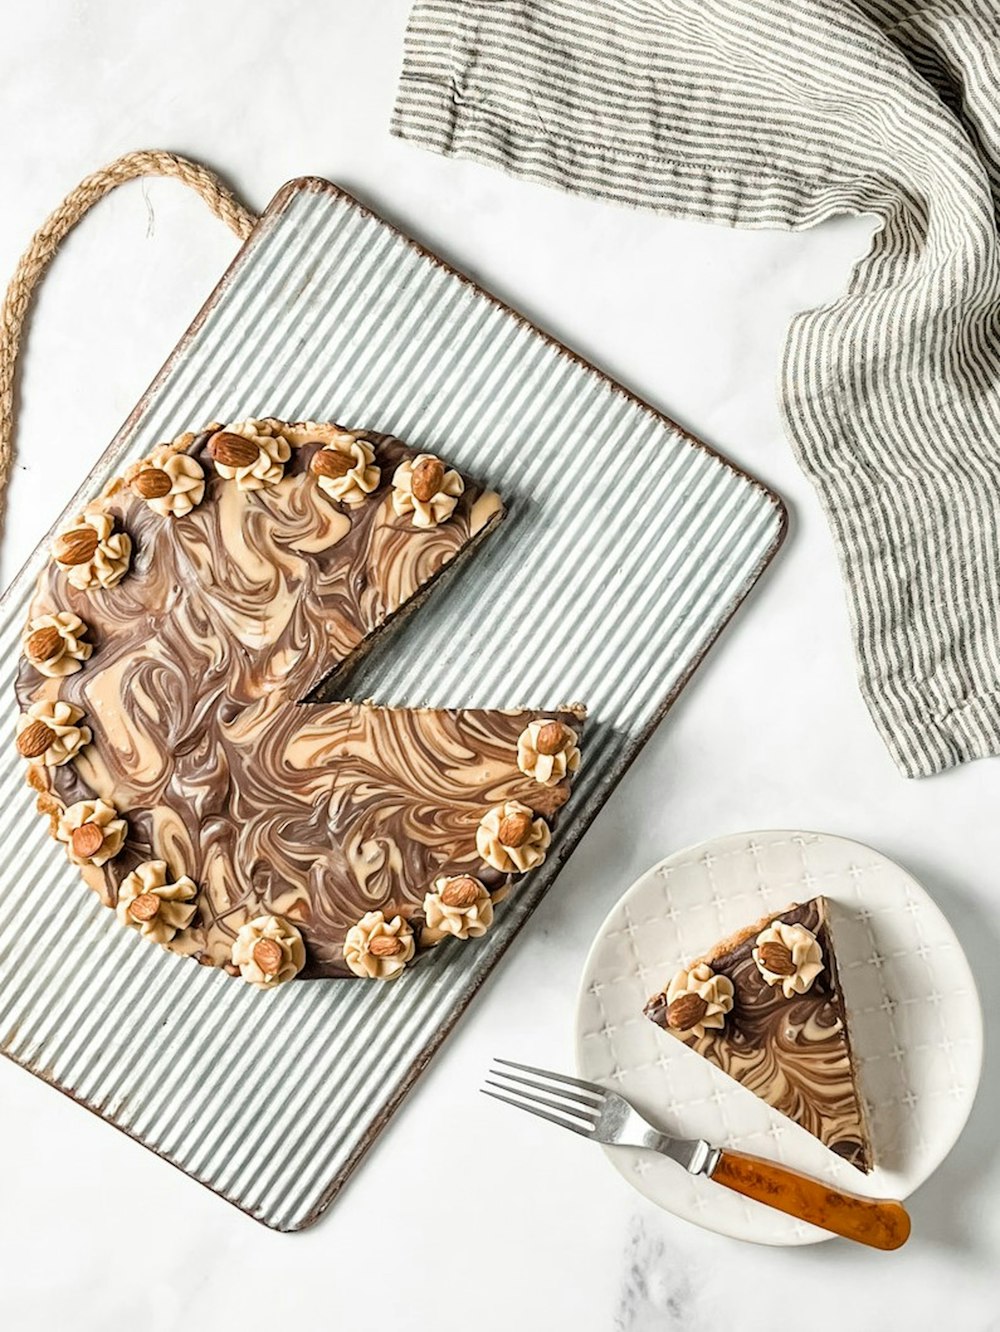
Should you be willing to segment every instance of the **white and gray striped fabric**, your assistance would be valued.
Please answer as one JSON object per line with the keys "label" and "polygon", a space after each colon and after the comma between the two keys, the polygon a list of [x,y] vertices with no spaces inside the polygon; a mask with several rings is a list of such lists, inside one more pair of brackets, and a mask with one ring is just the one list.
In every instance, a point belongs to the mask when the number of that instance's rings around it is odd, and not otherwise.
{"label": "white and gray striped fabric", "polygon": [[794,318],[780,369],[786,426],[800,462],[816,486],[830,520],[845,574],[863,693],[901,771],[915,777],[1000,751],[1000,344],[1000,250],[996,212],[1000,186],[1000,6],[995,0],[421,0],[412,12],[393,127],[395,134],[442,153],[484,160],[526,177],[597,197],[742,227],[806,228],[839,213],[874,213],[882,225],[840,300]]}

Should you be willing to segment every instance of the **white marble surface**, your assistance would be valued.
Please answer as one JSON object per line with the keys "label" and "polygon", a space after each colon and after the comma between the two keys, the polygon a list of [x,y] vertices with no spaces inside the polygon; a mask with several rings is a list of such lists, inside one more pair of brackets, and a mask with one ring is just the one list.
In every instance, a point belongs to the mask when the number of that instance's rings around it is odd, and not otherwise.
{"label": "white marble surface", "polygon": [[[780,490],[792,506],[793,528],[785,552],[607,806],[532,923],[332,1213],[310,1233],[286,1238],[265,1231],[10,1064],[0,1065],[0,1139],[5,1145],[0,1205],[0,1295],[4,1329],[176,1329],[305,1327],[650,1330],[762,1332],[788,1320],[817,1329],[1000,1328],[1000,1079],[995,1012],[1000,995],[1000,768],[990,761],[915,785],[897,777],[856,692],[844,602],[825,522],[783,439],[774,397],[777,360],[788,315],[837,292],[870,235],[863,219],[804,235],[738,234],[578,201],[471,166],[437,160],[387,136],[407,0],[357,6],[345,0],[156,5],[40,0],[5,6],[0,17],[0,274],[9,272],[35,224],[86,171],[133,147],[170,146],[223,167],[250,205],[260,207],[287,177],[317,172],[345,184]],[[561,1067],[569,1064],[575,984],[590,938],[612,901],[641,870],[670,850],[711,834],[775,825],[819,828],[870,841],[917,873],[952,921],[978,974],[987,1020],[987,1062],[980,1098],[962,1142],[912,1202],[915,1238],[889,1258],[834,1243],[803,1251],[765,1251],[707,1235],[647,1205],[585,1144],[477,1096],[478,1076],[494,1052]],[[123,189],[84,224],[60,256],[38,304],[23,376],[18,465],[1,553],[4,581],[15,571],[139,395],[233,253],[232,238],[176,183]]]}

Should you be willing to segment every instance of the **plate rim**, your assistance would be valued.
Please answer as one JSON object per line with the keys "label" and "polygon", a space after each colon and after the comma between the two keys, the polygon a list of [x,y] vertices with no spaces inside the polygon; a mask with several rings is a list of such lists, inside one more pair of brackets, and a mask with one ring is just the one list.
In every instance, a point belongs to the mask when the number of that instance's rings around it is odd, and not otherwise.
{"label": "plate rim", "polygon": [[[799,828],[774,827],[740,830],[688,843],[650,865],[632,880],[607,911],[592,939],[582,966],[576,992],[573,1019],[573,1051],[577,1077],[586,1077],[582,1056],[581,1014],[587,993],[586,988],[595,955],[606,938],[609,921],[649,876],[697,851],[726,842],[760,837],[789,839],[795,837],[817,838],[861,849],[889,863],[904,875],[934,909],[951,935],[968,978],[970,1014],[974,1011],[975,1077],[964,1115],[950,1138],[938,1152],[931,1152],[932,1161],[923,1176],[903,1189],[898,1201],[904,1201],[931,1178],[946,1160],[964,1132],[979,1094],[984,1060],[984,1016],[979,988],[966,952],[949,919],[922,883],[906,866],[869,843],[839,834]],[[787,1239],[732,1235],[702,1219],[683,1216],[649,1196],[616,1162],[613,1146],[601,1144],[601,1150],[617,1174],[649,1203],[679,1220],[726,1239],[778,1248],[799,1247],[827,1242],[838,1237],[834,1234],[811,1226],[812,1233]],[[728,1076],[720,1070],[712,1070],[724,1078]]]}

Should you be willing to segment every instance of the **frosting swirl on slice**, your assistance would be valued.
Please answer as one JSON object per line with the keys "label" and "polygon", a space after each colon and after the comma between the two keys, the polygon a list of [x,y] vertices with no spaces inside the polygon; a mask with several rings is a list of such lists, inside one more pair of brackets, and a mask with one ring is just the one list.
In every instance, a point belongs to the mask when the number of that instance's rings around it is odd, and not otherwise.
{"label": "frosting swirl on slice", "polygon": [[519,737],[517,753],[518,768],[527,776],[545,786],[555,785],[565,777],[576,773],[580,764],[580,751],[577,745],[577,735],[571,728],[556,720],[540,719],[531,722]]}
{"label": "frosting swirl on slice", "polygon": [[667,1026],[676,1032],[701,1038],[707,1030],[723,1028],[727,1014],[732,1010],[734,1002],[734,986],[729,978],[714,972],[708,963],[700,962],[688,969],[681,969],[671,980],[666,991],[667,1005]]}
{"label": "frosting swirl on slice", "polygon": [[551,832],[545,820],[540,817],[535,818],[530,808],[515,800],[510,800],[492,808],[483,816],[477,829],[476,842],[479,855],[492,868],[508,873],[523,873],[543,863],[551,838]]}
{"label": "frosting swirl on slice", "polygon": [[306,953],[301,933],[289,920],[273,915],[266,915],[248,921],[239,929],[232,948],[232,963],[238,968],[243,979],[261,989],[271,989],[295,977],[305,965]]}
{"label": "frosting swirl on slice", "polygon": [[101,866],[119,854],[127,834],[127,825],[112,805],[98,798],[79,801],[69,806],[59,818],[56,828],[56,837],[67,845],[67,854],[72,862],[79,865],[89,864]]}
{"label": "frosting swirl on slice", "polygon": [[22,649],[27,659],[38,672],[49,678],[60,678],[77,672],[93,652],[93,645],[85,640],[90,629],[74,612],[62,611],[34,617],[28,624],[22,639]]}
{"label": "frosting swirl on slice", "polygon": [[48,767],[59,767],[71,761],[93,739],[90,727],[79,724],[84,715],[82,709],[63,700],[45,698],[31,705],[28,710],[20,715],[17,724],[17,746],[23,757],[40,760]]}
{"label": "frosting swirl on slice", "polygon": [[822,949],[815,935],[801,923],[788,924],[779,920],[774,922],[758,934],[752,952],[753,960],[766,983],[771,986],[781,986],[785,998],[789,999],[807,992],[823,968],[824,962]]}
{"label": "frosting swirl on slice", "polygon": [[395,470],[392,480],[392,503],[394,512],[401,517],[411,514],[414,527],[427,529],[435,527],[450,518],[464,489],[464,482],[457,471],[445,467],[434,455],[423,453],[401,463]]}
{"label": "frosting swirl on slice", "polygon": [[151,860],[141,864],[123,880],[119,888],[116,913],[120,923],[138,931],[143,937],[160,944],[168,944],[178,932],[187,928],[195,915],[197,887],[189,877],[182,876],[174,882],[169,881],[166,863],[161,860]]}
{"label": "frosting swirl on slice", "polygon": [[462,940],[481,937],[493,924],[493,903],[489,893],[481,881],[470,876],[438,877],[424,899],[425,926],[420,937],[421,946],[433,946],[449,935]]}
{"label": "frosting swirl on slice", "polygon": [[415,954],[415,944],[412,927],[398,915],[388,921],[382,910],[367,912],[346,934],[344,945],[344,960],[353,973],[365,979],[395,980]]}
{"label": "frosting swirl on slice", "polygon": [[111,588],[118,584],[129,569],[131,558],[131,540],[126,532],[116,531],[113,517],[106,512],[90,511],[80,515],[58,534],[52,548],[52,556],[56,563],[65,573],[70,584],[80,590]]}

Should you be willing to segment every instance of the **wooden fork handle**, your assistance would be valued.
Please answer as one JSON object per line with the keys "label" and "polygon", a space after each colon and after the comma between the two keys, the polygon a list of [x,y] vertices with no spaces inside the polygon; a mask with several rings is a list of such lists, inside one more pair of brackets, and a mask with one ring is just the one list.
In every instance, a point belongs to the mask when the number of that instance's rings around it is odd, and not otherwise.
{"label": "wooden fork handle", "polygon": [[847,1238],[883,1250],[893,1250],[904,1244],[910,1234],[910,1218],[900,1202],[876,1200],[840,1191],[819,1181],[772,1162],[729,1150],[722,1150],[711,1176],[713,1180],[747,1197]]}

